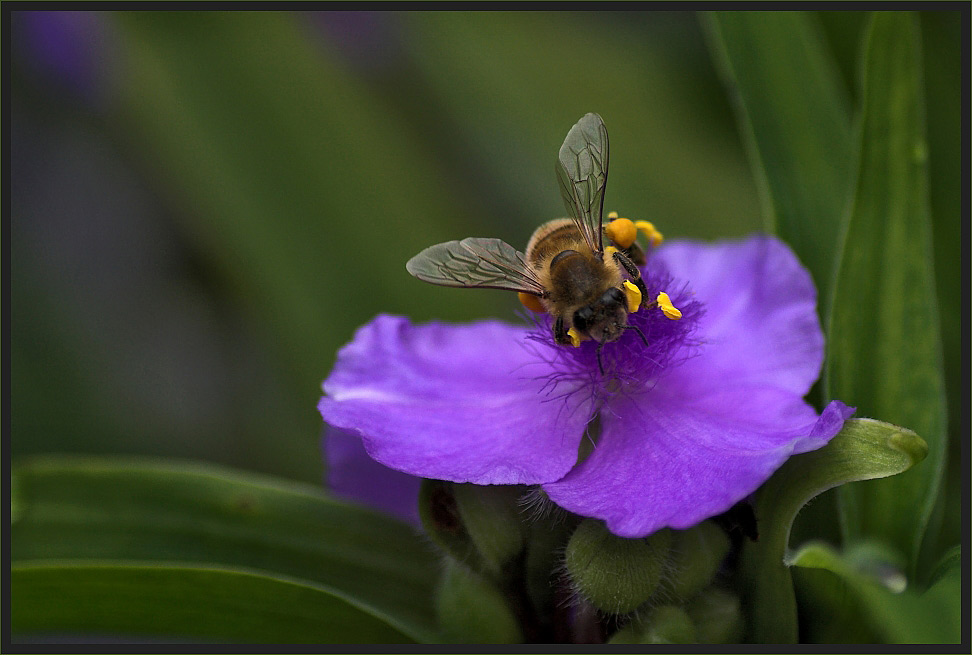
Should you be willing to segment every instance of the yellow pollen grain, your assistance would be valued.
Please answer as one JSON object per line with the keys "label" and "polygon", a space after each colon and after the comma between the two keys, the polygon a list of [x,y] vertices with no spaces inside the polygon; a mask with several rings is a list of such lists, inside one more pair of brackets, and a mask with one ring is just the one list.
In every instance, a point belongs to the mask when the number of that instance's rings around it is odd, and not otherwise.
{"label": "yellow pollen grain", "polygon": [[608,259],[612,258],[614,254],[615,253],[619,251],[616,247],[612,246],[609,246],[605,247],[605,253]]}
{"label": "yellow pollen grain", "polygon": [[656,247],[662,243],[664,236],[655,227],[652,222],[641,220],[633,222],[636,229],[642,231],[649,242]]}
{"label": "yellow pollen grain", "polygon": [[638,287],[629,280],[625,280],[623,283],[623,290],[627,301],[628,313],[636,313],[640,307],[642,300],[642,294]]}
{"label": "yellow pollen grain", "polygon": [[571,340],[571,345],[576,348],[580,346],[581,342],[584,340],[581,334],[572,326],[567,333]]}
{"label": "yellow pollen grain", "polygon": [[[604,228],[610,239],[621,248],[628,248],[637,239],[637,230],[634,223],[630,219],[624,218],[615,218]],[[612,212],[615,216],[617,212]]]}
{"label": "yellow pollen grain", "polygon": [[517,295],[522,305],[531,311],[541,313],[546,311],[538,296],[522,292],[518,292]]}
{"label": "yellow pollen grain", "polygon": [[657,296],[656,301],[659,307],[666,317],[672,320],[677,320],[681,318],[682,314],[680,310],[674,307],[668,294],[664,292],[660,292]]}
{"label": "yellow pollen grain", "polygon": [[618,218],[618,212],[614,211],[612,211],[608,213],[607,218],[611,220]]}

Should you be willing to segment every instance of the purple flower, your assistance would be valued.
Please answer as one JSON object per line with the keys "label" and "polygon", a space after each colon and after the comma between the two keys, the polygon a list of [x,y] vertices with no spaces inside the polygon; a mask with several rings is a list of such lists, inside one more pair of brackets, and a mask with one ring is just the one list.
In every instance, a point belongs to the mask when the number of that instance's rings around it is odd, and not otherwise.
{"label": "purple flower", "polygon": [[[612,533],[626,537],[644,536],[664,527],[685,528],[726,510],[760,486],[791,455],[821,448],[854,411],[836,400],[819,415],[803,398],[820,372],[824,342],[815,308],[816,293],[809,275],[785,244],[771,237],[756,236],[743,241],[708,245],[676,241],[657,250],[643,272],[648,289],[665,289],[684,316],[673,322],[654,309],[631,314],[628,320],[645,334],[647,345],[633,329],[602,349],[605,376],[600,374],[592,341],[575,349],[554,344],[546,315],[533,326],[515,326],[491,320],[465,325],[412,325],[406,318],[380,315],[364,326],[340,352],[318,407],[328,425],[359,435],[367,452],[376,462],[411,475],[458,482],[540,485],[554,503],[576,514],[604,519]],[[600,415],[601,430],[591,454],[578,464],[578,449],[593,416]]]}

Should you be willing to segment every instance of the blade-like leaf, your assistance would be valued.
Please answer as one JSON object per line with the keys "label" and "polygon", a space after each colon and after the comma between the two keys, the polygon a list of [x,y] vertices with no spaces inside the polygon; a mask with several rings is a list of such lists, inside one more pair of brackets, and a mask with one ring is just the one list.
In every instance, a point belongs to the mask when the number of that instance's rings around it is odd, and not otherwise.
{"label": "blade-like leaf", "polygon": [[839,577],[855,596],[870,627],[884,642],[918,644],[941,643],[958,643],[961,639],[962,614],[961,591],[961,568],[955,567],[949,568],[934,585],[922,593],[911,589],[897,593],[867,574],[864,560],[854,551],[843,554],[820,542],[811,542],[800,548],[791,558],[792,566],[826,570]]}
{"label": "blade-like leaf", "polygon": [[434,555],[418,535],[407,526],[367,510],[334,501],[315,488],[199,464],[80,458],[50,458],[30,461],[13,469],[12,490],[11,560],[22,564],[69,560],[189,563],[246,569],[322,587],[341,595],[415,640],[430,640],[436,628],[431,599],[438,568]]}
{"label": "blade-like leaf", "polygon": [[235,643],[410,643],[409,636],[334,592],[320,586],[250,571],[200,565],[159,565],[125,562],[45,562],[14,564],[11,569],[11,630],[19,637],[78,635],[120,635],[139,639],[206,640]]}
{"label": "blade-like leaf", "polygon": [[[307,407],[316,402],[318,383],[353,327],[381,311],[408,313],[429,303],[427,288],[410,282],[401,267],[407,258],[451,230],[465,236],[457,217],[475,216],[478,210],[463,203],[428,153],[427,135],[417,133],[346,70],[302,14],[279,12],[135,12],[111,13],[126,76],[119,95],[118,123],[167,199],[176,205],[179,226],[228,290],[267,329],[272,345],[295,374],[294,393],[305,394]],[[448,302],[453,309],[495,302],[477,294],[459,294]]]}
{"label": "blade-like leaf", "polygon": [[745,545],[742,574],[751,616],[750,639],[760,643],[795,643],[797,639],[797,618],[791,576],[784,562],[792,523],[800,508],[812,498],[826,490],[849,482],[891,476],[905,471],[924,458],[928,448],[921,438],[909,430],[871,419],[853,419],[846,422],[841,432],[824,448],[791,458],[761,487],[756,499],[756,512],[759,522],[759,540]]}
{"label": "blade-like leaf", "polygon": [[731,12],[704,14],[710,46],[736,104],[736,111],[760,192],[766,226],[788,242],[812,274],[822,298],[828,297],[839,241],[841,220],[847,203],[852,159],[850,108],[836,64],[819,27],[811,15],[801,12]]}
{"label": "blade-like leaf", "polygon": [[881,539],[905,553],[912,573],[925,529],[939,490],[945,447],[945,407],[941,344],[935,292],[927,193],[927,167],[919,37],[912,14],[883,11],[874,15],[866,36],[859,144],[859,167],[846,239],[836,281],[825,373],[826,395],[856,406],[860,415],[873,416],[916,430],[927,440],[930,455],[921,467],[895,479],[847,487],[839,493],[843,528],[847,539]]}

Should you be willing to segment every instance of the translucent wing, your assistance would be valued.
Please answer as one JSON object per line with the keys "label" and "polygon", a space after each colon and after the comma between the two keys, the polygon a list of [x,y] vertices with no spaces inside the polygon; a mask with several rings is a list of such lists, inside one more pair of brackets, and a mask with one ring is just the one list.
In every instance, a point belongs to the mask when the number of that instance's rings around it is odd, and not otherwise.
{"label": "translucent wing", "polygon": [[500,239],[471,237],[458,241],[452,241],[429,246],[406,263],[406,270],[419,279],[433,284],[457,287],[492,288],[523,292],[539,296],[545,294],[544,289],[536,275],[526,264],[525,255]]}
{"label": "translucent wing", "polygon": [[600,116],[594,113],[588,113],[571,128],[560,150],[556,169],[563,199],[568,212],[593,252],[602,253],[602,240],[601,225],[604,195],[608,175],[609,147],[607,130]]}

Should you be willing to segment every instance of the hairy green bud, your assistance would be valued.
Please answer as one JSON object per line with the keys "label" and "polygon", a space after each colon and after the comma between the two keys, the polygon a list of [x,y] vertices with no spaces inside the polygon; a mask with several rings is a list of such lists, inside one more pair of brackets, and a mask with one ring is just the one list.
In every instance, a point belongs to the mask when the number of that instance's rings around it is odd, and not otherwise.
{"label": "hairy green bud", "polygon": [[677,599],[686,600],[691,598],[711,583],[730,547],[730,540],[721,528],[711,521],[705,521],[692,528],[673,532],[673,541],[671,556],[669,586],[672,593]]}
{"label": "hairy green bud", "polygon": [[587,519],[578,526],[567,545],[565,563],[574,589],[601,611],[616,614],[631,612],[647,600],[655,590],[661,578],[668,558],[672,538],[670,530],[663,530],[644,538],[627,539],[615,536],[599,520]]}
{"label": "hairy green bud", "polygon": [[518,508],[518,499],[523,489],[512,486],[484,486],[469,484],[453,484],[453,492],[458,510],[466,532],[476,548],[487,571],[493,575],[499,574],[504,566],[513,559],[523,550],[525,527],[521,520]]}

